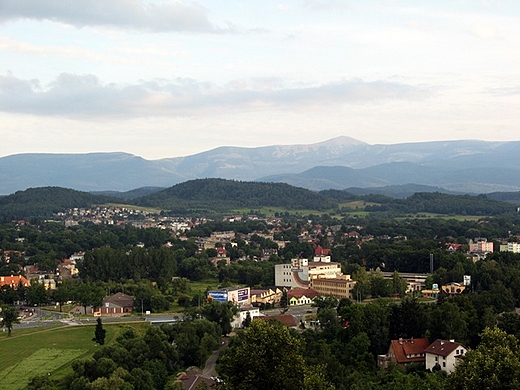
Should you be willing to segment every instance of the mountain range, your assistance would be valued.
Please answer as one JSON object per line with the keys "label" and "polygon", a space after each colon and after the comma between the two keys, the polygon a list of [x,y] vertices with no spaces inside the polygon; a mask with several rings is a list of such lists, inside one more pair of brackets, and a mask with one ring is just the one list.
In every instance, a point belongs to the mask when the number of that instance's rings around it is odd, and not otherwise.
{"label": "mountain range", "polygon": [[318,143],[305,145],[268,146],[255,148],[233,147],[221,147],[189,156],[150,160],[126,153],[48,154],[17,154],[0,158],[0,195],[35,187],[56,186],[91,192],[98,191],[127,191],[145,187],[170,187],[179,183],[198,178],[220,178],[247,181],[282,182],[316,191],[326,189],[369,188],[381,194],[381,188],[411,185],[426,186],[436,191],[473,194],[496,192],[520,191],[520,141],[498,142],[471,140],[425,142],[381,145],[371,145],[349,137],[343,136]]}

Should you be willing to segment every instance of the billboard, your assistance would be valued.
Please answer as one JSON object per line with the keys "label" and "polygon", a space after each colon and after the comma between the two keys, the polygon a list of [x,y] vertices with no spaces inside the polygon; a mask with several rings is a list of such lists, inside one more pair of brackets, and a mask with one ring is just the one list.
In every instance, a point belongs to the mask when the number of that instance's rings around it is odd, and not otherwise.
{"label": "billboard", "polygon": [[208,293],[208,297],[211,297],[213,300],[221,302],[227,302],[228,300],[228,292],[226,291],[209,291]]}
{"label": "billboard", "polygon": [[238,302],[247,301],[249,298],[249,289],[245,288],[247,289],[242,289],[238,290]]}

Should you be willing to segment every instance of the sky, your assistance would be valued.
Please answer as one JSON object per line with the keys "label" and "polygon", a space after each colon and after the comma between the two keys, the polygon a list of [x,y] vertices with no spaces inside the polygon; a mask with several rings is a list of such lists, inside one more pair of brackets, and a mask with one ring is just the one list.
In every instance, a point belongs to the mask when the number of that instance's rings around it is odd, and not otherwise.
{"label": "sky", "polygon": [[315,143],[345,135],[370,144],[382,144],[469,139],[492,141],[520,141],[520,0],[299,0],[289,1],[73,0],[0,0],[0,157],[21,153],[59,153],[126,152],[149,159],[185,156],[222,146],[250,147]]}

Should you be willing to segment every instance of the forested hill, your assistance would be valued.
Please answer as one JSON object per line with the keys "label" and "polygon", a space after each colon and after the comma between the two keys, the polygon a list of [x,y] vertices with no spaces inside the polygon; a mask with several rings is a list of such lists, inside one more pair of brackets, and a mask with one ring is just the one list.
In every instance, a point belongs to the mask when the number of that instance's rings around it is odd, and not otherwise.
{"label": "forested hill", "polygon": [[[451,195],[435,192],[425,192],[417,193],[404,199],[397,199],[377,194],[358,196],[345,191],[333,190],[323,191],[319,193],[281,183],[245,182],[221,179],[198,179],[185,182],[155,193],[135,199],[124,199],[125,203],[140,206],[148,206],[183,214],[193,211],[228,212],[238,209],[255,209],[263,207],[276,207],[288,210],[301,210],[326,211],[342,209],[347,213],[349,202],[362,200],[365,204],[365,210],[373,213],[388,212],[396,215],[422,213],[473,215],[484,216],[515,212],[520,202],[512,203],[495,200],[485,195],[474,196],[466,195]],[[0,197],[0,218],[7,220],[15,218],[48,218],[59,212],[75,207],[84,208],[109,203],[121,203],[122,199],[57,187],[42,187],[20,191],[8,196]]]}
{"label": "forested hill", "polygon": [[170,210],[195,209],[223,210],[234,208],[279,207],[287,209],[298,209],[325,210],[337,207],[337,202],[330,198],[312,191],[282,183],[245,182],[221,179],[197,179],[178,184],[167,189],[136,200],[138,204],[146,206],[157,207]]}
{"label": "forested hill", "polygon": [[19,191],[13,194],[0,198],[0,217],[5,218],[49,217],[55,213],[63,211],[70,208],[79,207],[90,207],[95,204],[104,204],[114,199],[106,196],[93,195],[89,193],[58,187],[41,187],[39,188],[31,188],[24,191]]}
{"label": "forested hill", "polygon": [[320,194],[334,199],[340,202],[348,202],[361,200],[367,203],[364,211],[375,212],[390,212],[398,214],[434,213],[448,215],[452,214],[463,215],[474,215],[478,216],[495,215],[515,212],[517,207],[520,206],[520,200],[515,203],[507,202],[493,199],[487,195],[454,195],[436,192],[418,192],[404,199],[397,199],[379,194],[357,195],[351,193],[347,191],[333,190],[320,191]]}

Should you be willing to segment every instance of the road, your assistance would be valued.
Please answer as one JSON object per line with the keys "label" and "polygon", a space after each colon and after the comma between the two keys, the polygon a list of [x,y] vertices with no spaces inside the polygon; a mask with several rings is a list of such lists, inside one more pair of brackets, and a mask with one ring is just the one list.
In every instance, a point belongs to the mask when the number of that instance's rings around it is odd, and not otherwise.
{"label": "road", "polygon": [[202,375],[203,377],[208,378],[216,377],[218,375],[215,368],[216,366],[216,362],[218,358],[219,355],[224,348],[226,348],[229,342],[229,338],[225,337],[220,347],[210,356],[206,362]]}

